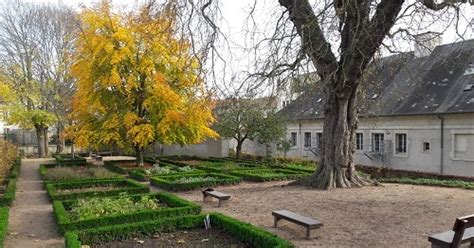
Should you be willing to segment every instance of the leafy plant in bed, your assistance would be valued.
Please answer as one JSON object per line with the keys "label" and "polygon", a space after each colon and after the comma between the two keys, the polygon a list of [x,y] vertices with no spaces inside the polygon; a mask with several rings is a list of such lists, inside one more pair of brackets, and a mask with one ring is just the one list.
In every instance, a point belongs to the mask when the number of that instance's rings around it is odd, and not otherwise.
{"label": "leafy plant in bed", "polygon": [[123,194],[113,197],[102,197],[62,201],[54,201],[53,206],[55,217],[60,227],[61,231],[86,229],[94,227],[115,225],[157,219],[174,216],[196,214],[200,213],[201,207],[198,205],[180,198],[170,193],[165,192],[141,195],[133,195]]}
{"label": "leafy plant in bed", "polygon": [[92,179],[96,179],[117,178],[122,177],[115,173],[111,172],[105,168],[94,166],[69,166],[53,165],[55,166],[47,165],[41,165],[40,169],[43,180],[47,182],[72,181],[77,180]]}
{"label": "leafy plant in bed", "polygon": [[[148,237],[157,237],[158,239],[162,236],[176,237],[177,230],[186,230],[189,232],[199,231],[205,237],[214,232],[218,234],[224,233],[233,238],[224,246],[216,246],[219,247],[232,247],[231,244],[245,244],[245,247],[275,247],[284,248],[295,247],[292,243],[277,236],[263,229],[218,213],[209,213],[211,230],[204,230],[203,220],[207,217],[205,214],[167,218],[150,221],[131,223],[106,227],[93,228],[79,231],[74,231],[66,232],[65,237],[66,248],[79,248],[85,245],[100,247],[101,244],[108,245],[107,247],[114,247],[117,241],[125,241],[125,244],[132,244],[131,240],[134,240],[133,244],[136,244],[136,237],[146,241]],[[190,243],[188,247],[193,247],[193,244],[200,245],[202,248],[203,242],[199,239],[194,243]],[[173,236],[166,234],[174,232]]]}
{"label": "leafy plant in bed", "polygon": [[234,170],[248,170],[252,169],[265,168],[265,167],[257,165],[251,164],[239,164],[231,161],[227,161],[225,162],[204,162],[199,165],[198,164],[198,168],[202,168],[201,169],[209,172],[222,173],[227,173]]}
{"label": "leafy plant in bed", "polygon": [[49,195],[52,200],[63,200],[79,198],[102,196],[115,196],[121,193],[126,192],[130,194],[146,193],[149,192],[149,188],[135,181],[127,179],[105,179],[101,180],[93,180],[71,181],[56,183],[46,183],[46,189]]}
{"label": "leafy plant in bed", "polygon": [[204,171],[188,166],[178,167],[180,166],[175,166],[167,164],[159,163],[161,164],[154,164],[152,168],[144,169],[138,169],[129,171],[129,175],[133,178],[139,180],[144,181],[148,180],[151,176],[165,175],[180,174],[190,174],[203,173]]}
{"label": "leafy plant in bed", "polygon": [[215,173],[201,173],[197,174],[190,174],[159,176],[155,176],[150,178],[150,182],[151,184],[166,190],[175,191],[181,191],[188,190],[205,187],[220,185],[234,184],[238,183],[242,180],[238,177]]}
{"label": "leafy plant in bed", "polygon": [[307,173],[289,170],[281,169],[259,169],[255,170],[249,170],[233,171],[229,174],[241,177],[245,180],[251,181],[262,182],[266,181],[287,180],[298,179],[307,176]]}

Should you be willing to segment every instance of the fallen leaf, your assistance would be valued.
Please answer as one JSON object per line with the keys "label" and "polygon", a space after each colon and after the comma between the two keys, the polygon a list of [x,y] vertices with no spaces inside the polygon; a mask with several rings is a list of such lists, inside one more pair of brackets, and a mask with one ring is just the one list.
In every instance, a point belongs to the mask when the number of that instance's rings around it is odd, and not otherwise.
{"label": "fallen leaf", "polygon": [[178,244],[182,244],[187,243],[183,240],[178,240],[177,242]]}
{"label": "fallen leaf", "polygon": [[210,240],[208,239],[202,239],[202,242],[208,242]]}

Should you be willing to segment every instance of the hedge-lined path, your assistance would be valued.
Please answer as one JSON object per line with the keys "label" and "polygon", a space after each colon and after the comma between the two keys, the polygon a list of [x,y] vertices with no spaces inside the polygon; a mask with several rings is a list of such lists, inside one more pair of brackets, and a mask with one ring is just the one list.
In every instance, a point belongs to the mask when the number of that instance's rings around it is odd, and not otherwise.
{"label": "hedge-lined path", "polygon": [[10,210],[10,215],[9,219],[8,232],[9,232],[4,244],[6,248],[29,247],[64,247],[64,239],[59,233],[53,215],[52,206],[48,198],[39,174],[39,164],[52,162],[55,160],[49,159],[24,159],[22,162],[21,170],[17,184],[16,199]]}

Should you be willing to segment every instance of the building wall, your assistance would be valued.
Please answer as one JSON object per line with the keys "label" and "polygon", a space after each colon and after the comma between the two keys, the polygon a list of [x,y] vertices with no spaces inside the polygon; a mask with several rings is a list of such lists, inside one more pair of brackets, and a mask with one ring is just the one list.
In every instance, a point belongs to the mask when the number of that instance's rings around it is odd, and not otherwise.
{"label": "building wall", "polygon": [[[356,163],[375,166],[382,165],[399,169],[416,170],[457,175],[474,176],[474,114],[451,114],[441,116],[444,120],[444,131],[443,135],[444,145],[443,153],[441,153],[441,120],[437,115],[423,116],[402,116],[370,118],[360,118],[358,132],[363,134],[363,150],[356,151]],[[293,147],[287,152],[287,156],[318,160],[319,158],[310,149],[304,148],[304,132],[312,132],[312,147],[317,147],[316,132],[322,132],[322,120],[314,120],[288,124],[288,140],[291,132],[297,132],[297,145]],[[383,156],[375,156],[372,152],[372,138],[373,133],[384,133],[384,151]],[[395,140],[396,134],[406,134],[406,144],[407,153],[398,155],[395,150],[396,144]],[[423,151],[424,142],[428,142],[430,147],[429,151]],[[368,156],[372,156],[371,160]]]}
{"label": "building wall", "polygon": [[[162,148],[162,155],[191,155],[207,157],[227,157],[229,149],[229,144],[228,140],[207,140],[202,143],[184,146],[176,145],[164,145]],[[161,154],[161,148],[157,147],[156,154]]]}
{"label": "building wall", "polygon": [[[244,154],[248,154],[260,156],[265,156],[266,154],[266,146],[256,141],[253,141],[249,139],[245,140],[242,146],[242,153]],[[229,145],[229,149],[236,151],[235,150],[237,145],[237,141],[234,139],[230,139],[229,141],[228,139]]]}

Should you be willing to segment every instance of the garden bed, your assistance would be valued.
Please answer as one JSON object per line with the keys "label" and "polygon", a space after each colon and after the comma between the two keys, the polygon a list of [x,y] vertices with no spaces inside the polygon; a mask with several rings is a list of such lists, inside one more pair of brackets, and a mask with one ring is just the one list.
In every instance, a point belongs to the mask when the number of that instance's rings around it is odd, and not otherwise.
{"label": "garden bed", "polygon": [[92,179],[106,179],[123,178],[123,177],[104,168],[99,166],[95,166],[91,164],[88,164],[84,166],[80,165],[69,166],[65,166],[58,164],[41,164],[40,167],[40,174],[42,178],[45,183],[53,182],[70,181]]}
{"label": "garden bed", "polygon": [[[127,179],[105,179],[89,180],[85,180],[64,182],[58,183],[50,183],[46,184],[46,189],[49,195],[52,200],[65,200],[79,198],[103,196],[114,196],[124,192],[131,194],[145,193],[149,192],[149,188],[135,181]],[[99,190],[104,187],[112,187],[116,188],[105,191]]]}
{"label": "garden bed", "polygon": [[307,176],[308,173],[289,170],[281,169],[259,169],[255,170],[247,170],[235,171],[231,171],[230,174],[241,177],[245,180],[249,181],[262,182],[266,181],[289,180],[298,179]]}
{"label": "garden bed", "polygon": [[214,173],[198,173],[196,174],[183,174],[163,176],[156,176],[150,178],[150,183],[160,188],[171,191],[182,191],[212,186],[221,185],[226,185],[239,183],[241,180],[241,178],[222,174]]}
{"label": "garden bed", "polygon": [[[96,228],[88,229],[80,231],[66,232],[65,238],[66,248],[79,248],[83,245],[88,245],[94,247],[101,247],[100,245],[104,245],[103,247],[121,241],[130,242],[137,238],[145,242],[146,237],[156,237],[165,239],[166,235],[172,235],[165,233],[175,232],[173,236],[177,236],[176,230],[187,230],[186,232],[204,233],[201,237],[201,241],[212,234],[218,236],[221,232],[229,236],[220,237],[232,242],[239,241],[235,244],[244,244],[244,247],[294,247],[291,243],[281,238],[262,229],[218,213],[210,213],[211,231],[207,230],[203,230],[204,224],[205,214],[198,215],[169,218],[152,221],[133,223],[108,227]],[[167,247],[174,247],[179,246],[175,244]],[[226,237],[234,237],[230,240]],[[143,248],[148,246],[139,246]],[[224,247],[231,245],[227,244]]]}
{"label": "garden bed", "polygon": [[191,174],[204,173],[204,171],[188,166],[181,167],[163,163],[158,166],[156,165],[151,168],[145,169],[141,168],[128,171],[129,176],[134,179],[142,181],[148,181],[150,177],[156,176],[167,175]]}
{"label": "garden bed", "polygon": [[16,187],[17,179],[19,174],[21,161],[22,160],[18,159],[13,163],[15,163],[10,170],[9,175],[3,181],[0,185],[6,186],[5,187],[5,191],[4,193],[0,193],[0,207],[5,206],[10,206],[14,200],[15,198]]}
{"label": "garden bed", "polygon": [[259,165],[251,164],[241,164],[230,161],[225,161],[227,162],[203,162],[199,165],[197,167],[208,172],[222,173],[226,174],[232,171],[237,170],[246,170],[257,169],[266,168],[264,167]]}
{"label": "garden bed", "polygon": [[441,187],[460,188],[474,190],[474,182],[470,181],[456,180],[443,180],[427,178],[410,178],[405,177],[401,178],[379,178],[378,180],[379,182],[388,183],[392,183],[409,184],[416,185],[437,186]]}
{"label": "garden bed", "polygon": [[77,200],[61,201],[53,201],[54,214],[62,232],[73,230],[78,230],[96,227],[113,225],[152,220],[169,217],[187,215],[199,214],[201,210],[200,206],[169,193],[165,192],[160,193],[133,195],[121,195],[116,197],[96,198],[90,198]]}

